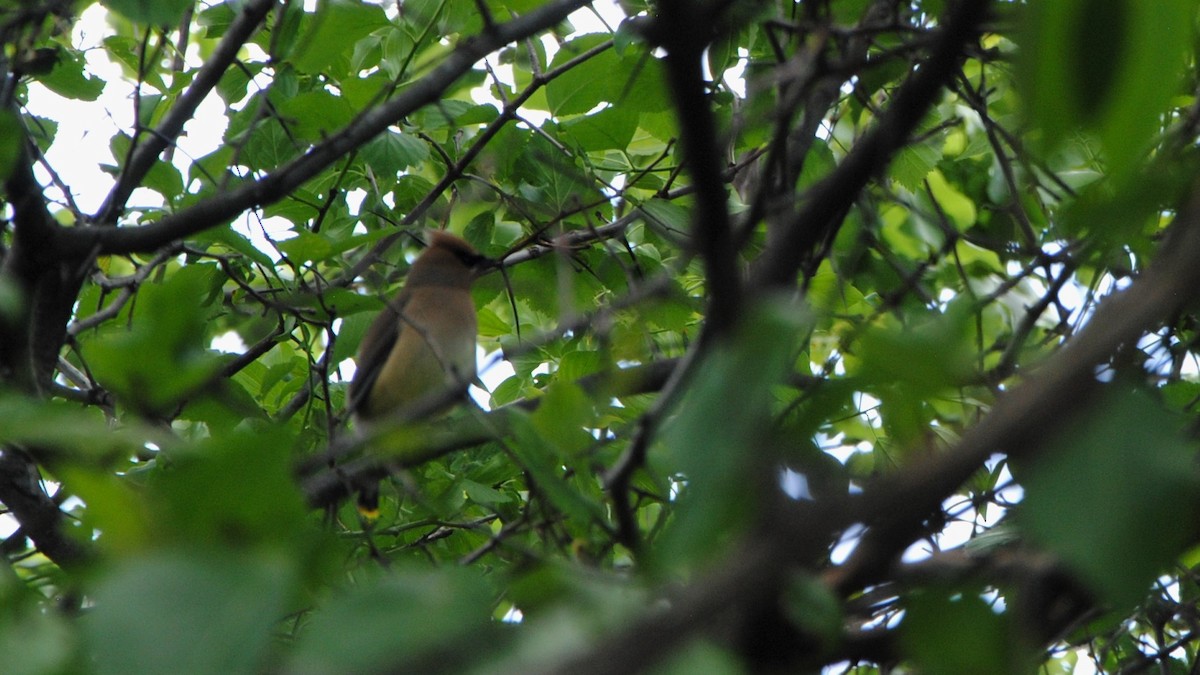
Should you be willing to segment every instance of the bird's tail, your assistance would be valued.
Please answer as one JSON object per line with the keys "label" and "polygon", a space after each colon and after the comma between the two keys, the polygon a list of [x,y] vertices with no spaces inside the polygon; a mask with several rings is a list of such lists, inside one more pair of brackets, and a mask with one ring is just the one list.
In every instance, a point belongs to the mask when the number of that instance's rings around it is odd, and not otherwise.
{"label": "bird's tail", "polygon": [[368,521],[372,522],[378,518],[380,514],[379,508],[380,488],[378,480],[370,480],[360,481],[357,487],[357,509],[361,516]]}

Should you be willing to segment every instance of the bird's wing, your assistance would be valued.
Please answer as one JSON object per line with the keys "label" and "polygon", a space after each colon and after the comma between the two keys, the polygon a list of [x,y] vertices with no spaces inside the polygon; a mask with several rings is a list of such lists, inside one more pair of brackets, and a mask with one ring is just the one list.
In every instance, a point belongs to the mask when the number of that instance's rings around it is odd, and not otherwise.
{"label": "bird's wing", "polygon": [[402,292],[385,306],[372,323],[364,335],[358,356],[357,369],[348,389],[347,411],[352,414],[357,414],[379,376],[393,347],[398,339],[403,328],[401,317],[409,296]]}

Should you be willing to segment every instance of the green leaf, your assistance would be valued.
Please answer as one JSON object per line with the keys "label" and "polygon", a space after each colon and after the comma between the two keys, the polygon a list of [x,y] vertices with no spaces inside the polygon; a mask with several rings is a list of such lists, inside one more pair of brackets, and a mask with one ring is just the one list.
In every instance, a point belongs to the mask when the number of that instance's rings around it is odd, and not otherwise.
{"label": "green leaf", "polygon": [[410,120],[415,128],[427,132],[456,128],[459,124],[459,119],[470,111],[474,110],[476,106],[466,101],[452,100],[442,100],[433,105],[427,106],[411,116]]}
{"label": "green leaf", "polygon": [[283,614],[295,575],[287,561],[258,556],[177,550],[120,561],[99,578],[89,595],[91,607],[80,622],[91,666],[98,675],[149,672],[227,675],[261,673],[276,623]]}
{"label": "green leaf", "polygon": [[0,180],[6,180],[11,174],[17,160],[21,153],[21,149],[25,137],[25,133],[18,117],[10,111],[0,111]]}
{"label": "green leaf", "polygon": [[829,174],[836,166],[836,161],[828,143],[824,140],[818,138],[813,141],[808,153],[805,158],[803,169],[797,183],[797,187],[802,189],[814,185]]}
{"label": "green leaf", "polygon": [[566,462],[571,464],[570,456],[581,452],[593,444],[595,440],[586,429],[594,414],[592,403],[573,381],[563,379],[557,381],[547,389],[532,417],[533,423],[540,433],[541,437],[563,455],[567,456]]}
{"label": "green leaf", "polygon": [[[24,118],[24,126],[28,130],[30,138],[34,141],[42,152],[46,152],[54,143],[59,126],[57,121],[39,116],[26,114]],[[0,142],[7,142],[4,136],[0,136]],[[0,152],[3,152],[2,146]]]}
{"label": "green leaf", "polygon": [[905,146],[897,155],[890,165],[890,172],[893,178],[909,191],[915,193],[923,192],[923,183],[941,158],[941,152],[931,144],[926,143]]}
{"label": "green leaf", "polygon": [[845,621],[844,613],[839,599],[825,583],[812,576],[798,574],[789,579],[784,596],[784,609],[790,620],[810,634],[820,637],[828,643],[833,644],[839,637]]}
{"label": "green leaf", "polygon": [[1063,0],[1029,5],[1018,70],[1031,117],[1045,131],[1047,145],[1055,148],[1079,126],[1098,131],[1114,177],[1119,181],[1133,176],[1179,84],[1185,62],[1184,53],[1190,45],[1195,5],[1188,0],[1141,1],[1137,0]]}
{"label": "green leaf", "polygon": [[84,72],[84,62],[78,53],[68,50],[63,50],[54,68],[49,74],[39,76],[35,79],[55,93],[66,98],[85,101],[94,101],[98,99],[104,88],[105,84],[104,80],[90,76]]}
{"label": "green leaf", "polygon": [[435,34],[443,36],[477,32],[482,22],[479,14],[472,0],[408,0],[404,17],[407,29],[414,37],[432,28]]}
{"label": "green leaf", "polygon": [[862,362],[847,370],[852,375],[859,375],[868,380],[886,385],[902,384],[907,394],[918,400],[961,384],[969,378],[972,372],[973,353],[971,346],[969,329],[971,318],[970,308],[964,303],[954,304],[945,314],[930,314],[907,325],[891,324],[870,329],[860,340],[854,351]]}
{"label": "green leaf", "polygon": [[16,608],[8,604],[7,611],[0,615],[0,653],[4,653],[4,669],[7,675],[43,675],[57,673],[79,672],[79,665],[73,663],[78,644],[77,636],[71,625],[55,613],[40,611],[27,611],[17,614],[12,611]]}
{"label": "green leaf", "polygon": [[646,216],[649,221],[660,227],[674,232],[685,233],[690,231],[690,215],[689,211],[676,203],[659,199],[653,199],[640,204],[639,208]]}
{"label": "green leaf", "polygon": [[[727,534],[744,524],[756,508],[756,500],[747,498],[747,486],[755,484],[757,472],[773,461],[755,452],[769,444],[767,437],[771,426],[771,387],[783,380],[793,359],[796,342],[807,311],[779,300],[749,305],[735,334],[713,346],[662,436],[672,473],[678,472],[686,483],[676,511],[676,519],[652,553],[655,563],[685,569],[725,547]],[[737,414],[729,414],[735,405]]]}
{"label": "green leaf", "polygon": [[568,121],[563,125],[566,132],[587,152],[594,152],[611,149],[622,150],[629,145],[636,130],[639,117],[637,113],[625,107],[610,107],[597,113]]}
{"label": "green leaf", "polygon": [[183,398],[198,393],[197,388],[209,381],[221,366],[221,359],[209,351],[205,342],[205,315],[197,308],[203,306],[219,288],[220,282],[214,265],[193,264],[176,271],[164,283],[143,286],[139,293],[138,309],[129,332],[102,335],[84,344],[84,352],[97,378],[125,402],[144,412],[163,412],[181,402]]}
{"label": "green leaf", "polygon": [[697,640],[674,652],[660,665],[648,671],[654,675],[690,675],[696,673],[705,673],[705,675],[744,675],[747,671],[735,656],[726,648],[719,647],[707,641]]}
{"label": "green leaf", "polygon": [[229,0],[225,2],[209,5],[197,14],[196,19],[197,24],[205,28],[205,37],[212,39],[217,39],[224,35],[229,26],[237,16],[234,7],[236,0]]}
{"label": "green leaf", "polygon": [[430,147],[422,140],[411,134],[403,134],[391,131],[387,131],[362,147],[360,153],[364,161],[378,176],[394,176],[404,169],[420,165],[430,158]]}
{"label": "green leaf", "polygon": [[901,628],[901,645],[922,672],[932,675],[958,675],[962,673],[1005,675],[1030,671],[1030,655],[1023,655],[1014,646],[1019,644],[1006,616],[999,613],[972,592],[952,593],[936,589],[916,593],[905,601],[906,612]]}
{"label": "green leaf", "polygon": [[306,30],[303,38],[297,43],[301,46],[292,54],[292,62],[296,69],[304,73],[317,73],[328,67],[337,59],[349,55],[357,41],[375,30],[390,25],[383,8],[378,5],[342,0],[328,0],[319,4],[317,14],[307,16]]}
{"label": "green leaf", "polygon": [[[605,366],[605,362],[600,352],[594,351],[577,351],[566,353],[559,362],[557,373],[558,378],[562,381],[574,383],[586,376],[600,371]],[[583,405],[582,401],[576,399],[576,405]]]}
{"label": "green leaf", "polygon": [[471,501],[485,506],[492,507],[511,501],[511,496],[495,489],[465,478],[462,482],[462,486],[467,496]]}
{"label": "green leaf", "polygon": [[145,82],[162,92],[167,89],[163,80],[161,71],[151,68],[146,68],[142,61],[142,41],[127,35],[111,35],[103,39],[103,47],[109,59],[121,65],[123,73],[129,78],[137,78],[140,71]]}
{"label": "green leaf", "polygon": [[77,466],[65,466],[59,473],[59,478],[72,494],[85,501],[88,506],[81,519],[81,524],[94,532],[99,532],[98,542],[102,550],[109,553],[128,554],[146,549],[156,542],[153,521],[153,513],[128,480],[102,472],[82,469]]}
{"label": "green leaf", "polygon": [[195,241],[203,243],[213,243],[220,244],[258,264],[265,268],[272,268],[274,263],[270,257],[255,247],[251,241],[239,233],[228,227],[215,227],[204,230],[193,237]]}
{"label": "green leaf", "polygon": [[[612,82],[621,79],[618,56],[610,50],[601,53],[568,70],[548,83],[545,88],[550,111],[557,116],[587,113],[601,103],[614,100]],[[603,43],[608,39],[604,35],[585,35],[568,41],[556,55],[551,63],[552,68],[561,66]]]}
{"label": "green leaf", "polygon": [[166,162],[158,161],[151,167],[143,181],[142,186],[157,192],[164,197],[166,203],[171,204],[183,194],[183,181],[180,171],[172,164]]}
{"label": "green leaf", "polygon": [[[491,594],[480,576],[466,569],[446,568],[434,571],[403,570],[383,576],[336,596],[316,613],[301,633],[286,672],[302,674],[401,671],[405,672],[464,671],[467,661],[484,657],[498,636],[488,637],[494,625],[491,619]],[[461,649],[464,644],[475,645],[470,649]]]}
{"label": "green leaf", "polygon": [[354,112],[344,99],[323,90],[305,92],[287,97],[276,104],[279,112],[288,122],[289,129],[300,138],[315,140],[323,138],[339,130],[353,118]]}
{"label": "green leaf", "polygon": [[940,171],[934,169],[928,173],[926,180],[930,191],[940,211],[950,219],[952,225],[961,232],[966,230],[975,224],[977,214],[974,202],[947,181]]}
{"label": "green leaf", "polygon": [[193,0],[102,0],[101,4],[107,8],[122,15],[132,22],[153,25],[174,26],[178,25],[186,10],[193,4]]}
{"label": "green leaf", "polygon": [[614,49],[618,55],[623,56],[627,53],[629,47],[644,40],[639,25],[639,20],[631,17],[627,17],[622,20],[613,35]]}
{"label": "green leaf", "polygon": [[510,413],[511,427],[517,441],[513,446],[513,451],[538,486],[555,506],[576,523],[605,522],[606,520],[599,504],[585,498],[573,485],[564,480],[564,465],[573,458],[564,457],[560,449],[543,436],[531,417],[517,410]]}
{"label": "green leaf", "polygon": [[199,541],[210,547],[223,545],[233,550],[259,550],[272,554],[284,550],[293,560],[308,551],[314,535],[307,518],[307,510],[302,496],[290,476],[292,437],[282,429],[240,425],[231,431],[188,448],[173,449],[169,455],[170,469],[155,473],[147,488],[147,497],[160,525],[165,525],[177,546]]}
{"label": "green leaf", "polygon": [[1184,421],[1141,394],[1114,385],[1078,419],[1070,421],[1029,466],[1013,468],[1026,491],[1020,521],[1031,537],[1063,558],[1096,591],[1116,610],[1127,611],[1143,597],[1152,580],[1192,541],[1194,526],[1179,514],[1193,512],[1200,503],[1200,485],[1190,444],[1182,435]]}
{"label": "green leaf", "polygon": [[272,120],[252,130],[241,154],[241,160],[250,167],[259,170],[269,170],[279,167],[300,154],[301,150],[296,140],[283,129],[277,121]]}
{"label": "green leaf", "polygon": [[334,255],[335,251],[331,243],[326,237],[303,230],[298,230],[295,237],[278,243],[279,250],[290,260],[295,263],[299,263],[325,260]]}
{"label": "green leaf", "polygon": [[359,313],[354,315],[344,317],[335,347],[333,363],[338,364],[354,355],[364,335],[375,317],[373,314]]}

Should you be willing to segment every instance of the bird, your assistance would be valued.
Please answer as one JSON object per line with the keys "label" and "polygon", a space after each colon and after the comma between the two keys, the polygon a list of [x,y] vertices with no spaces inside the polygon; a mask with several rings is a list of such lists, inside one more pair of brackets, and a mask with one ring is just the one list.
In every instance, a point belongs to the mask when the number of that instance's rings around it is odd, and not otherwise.
{"label": "bird", "polygon": [[[476,379],[477,314],[469,289],[479,273],[491,262],[463,239],[443,231],[432,231],[427,246],[410,267],[403,287],[383,308],[365,333],[356,355],[356,370],[348,388],[347,409],[360,435],[367,432],[372,425],[399,412],[432,415],[448,410],[468,384]],[[360,512],[369,519],[378,516],[378,483],[373,480],[358,486]]]}

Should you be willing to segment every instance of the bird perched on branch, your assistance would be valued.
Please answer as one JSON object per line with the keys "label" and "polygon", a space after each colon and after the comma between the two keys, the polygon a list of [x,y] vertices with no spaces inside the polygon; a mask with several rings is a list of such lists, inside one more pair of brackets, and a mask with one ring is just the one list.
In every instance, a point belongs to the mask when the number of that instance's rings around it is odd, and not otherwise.
{"label": "bird perched on branch", "polygon": [[[360,431],[398,411],[419,415],[439,412],[449,407],[476,377],[477,317],[469,289],[477,274],[491,262],[459,237],[435,230],[430,236],[428,246],[411,266],[403,288],[378,315],[365,334],[357,354],[357,369],[348,390],[348,409]],[[378,485],[372,480],[370,486],[360,486],[359,509],[370,517],[378,513]]]}

